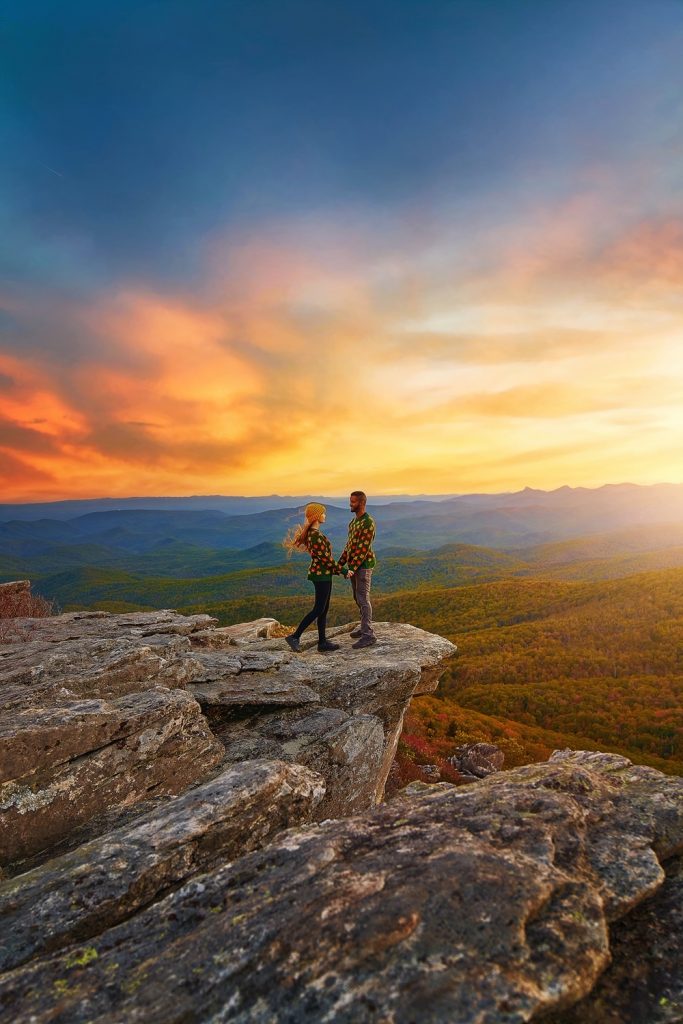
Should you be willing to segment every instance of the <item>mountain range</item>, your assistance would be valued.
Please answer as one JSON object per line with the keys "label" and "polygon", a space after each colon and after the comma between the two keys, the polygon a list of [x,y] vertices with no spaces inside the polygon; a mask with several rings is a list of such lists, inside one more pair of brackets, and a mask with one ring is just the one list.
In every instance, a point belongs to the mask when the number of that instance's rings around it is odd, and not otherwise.
{"label": "mountain range", "polygon": [[[258,564],[280,565],[285,559],[280,540],[291,526],[301,520],[305,500],[270,498],[144,499],[150,502],[178,502],[180,507],[100,508],[80,512],[80,503],[63,503],[78,513],[68,518],[47,506],[0,506],[0,556],[10,560],[0,564],[0,572],[11,573],[39,558],[39,572],[85,565],[129,567],[129,556],[154,556],[141,570],[165,574],[165,566],[175,574],[195,575],[200,564],[202,574],[224,573],[237,565],[227,552],[241,552],[267,544],[256,556]],[[628,484],[590,489],[565,487],[548,492],[528,488],[512,494],[485,495],[475,494],[449,497],[385,500],[368,505],[377,522],[376,551],[395,554],[399,551],[430,551],[452,543],[490,547],[510,553],[590,535],[635,530],[635,551],[683,543],[678,527],[683,520],[683,485],[662,484],[648,487]],[[328,515],[325,529],[336,549],[343,545],[350,513],[347,507],[327,501]],[[253,503],[240,514],[211,506],[212,501],[230,503]],[[606,554],[623,554],[626,541],[617,539]],[[191,507],[204,500],[206,507]],[[643,539],[650,527],[651,538]],[[269,500],[272,507],[260,507]]]}

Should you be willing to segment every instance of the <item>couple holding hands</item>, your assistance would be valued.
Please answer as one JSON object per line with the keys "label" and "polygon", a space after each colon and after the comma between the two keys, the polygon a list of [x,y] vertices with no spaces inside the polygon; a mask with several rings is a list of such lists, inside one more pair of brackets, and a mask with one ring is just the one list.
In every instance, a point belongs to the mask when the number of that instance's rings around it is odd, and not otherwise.
{"label": "couple holding hands", "polygon": [[331,595],[333,575],[342,575],[351,580],[354,599],[360,611],[361,619],[359,628],[350,634],[357,642],[352,645],[356,649],[369,647],[377,643],[372,624],[372,609],[370,601],[371,572],[377,563],[371,546],[375,535],[375,522],[366,511],[367,496],[361,491],[353,491],[350,496],[350,509],[355,514],[349,525],[347,545],[337,561],[333,557],[330,541],[319,529],[326,519],[325,505],[317,503],[307,504],[305,511],[305,523],[285,538],[284,545],[290,550],[307,551],[311,556],[308,578],[315,587],[315,601],[313,609],[305,615],[294,632],[285,638],[292,651],[299,651],[301,635],[308,626],[317,620],[318,634],[318,652],[338,651],[340,645],[333,643],[325,637],[326,621]]}

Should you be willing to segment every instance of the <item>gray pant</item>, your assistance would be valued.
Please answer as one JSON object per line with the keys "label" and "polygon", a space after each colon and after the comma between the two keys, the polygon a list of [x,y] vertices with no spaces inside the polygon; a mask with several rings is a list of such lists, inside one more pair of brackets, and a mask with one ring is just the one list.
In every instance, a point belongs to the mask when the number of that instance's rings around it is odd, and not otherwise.
{"label": "gray pant", "polygon": [[354,573],[351,579],[354,599],[360,611],[361,617],[360,629],[363,637],[375,637],[372,623],[372,607],[370,601],[370,592],[372,573],[372,569],[366,568],[359,568]]}

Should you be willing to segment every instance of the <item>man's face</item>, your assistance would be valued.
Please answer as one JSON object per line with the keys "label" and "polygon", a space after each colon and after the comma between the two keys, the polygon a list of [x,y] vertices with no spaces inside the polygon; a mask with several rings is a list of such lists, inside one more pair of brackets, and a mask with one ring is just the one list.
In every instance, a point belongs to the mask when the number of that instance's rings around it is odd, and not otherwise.
{"label": "man's face", "polygon": [[351,494],[349,499],[351,511],[355,513],[362,509],[363,500],[359,496]]}

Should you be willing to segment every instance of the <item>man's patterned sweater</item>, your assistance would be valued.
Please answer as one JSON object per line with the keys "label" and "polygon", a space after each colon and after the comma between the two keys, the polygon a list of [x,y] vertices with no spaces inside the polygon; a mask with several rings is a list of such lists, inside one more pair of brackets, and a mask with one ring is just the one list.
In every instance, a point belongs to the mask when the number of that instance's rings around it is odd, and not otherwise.
{"label": "man's patterned sweater", "polygon": [[359,568],[373,568],[378,564],[371,546],[375,537],[375,521],[366,511],[362,516],[353,518],[349,524],[347,544],[339,558],[339,566],[347,565],[349,570],[355,571]]}

